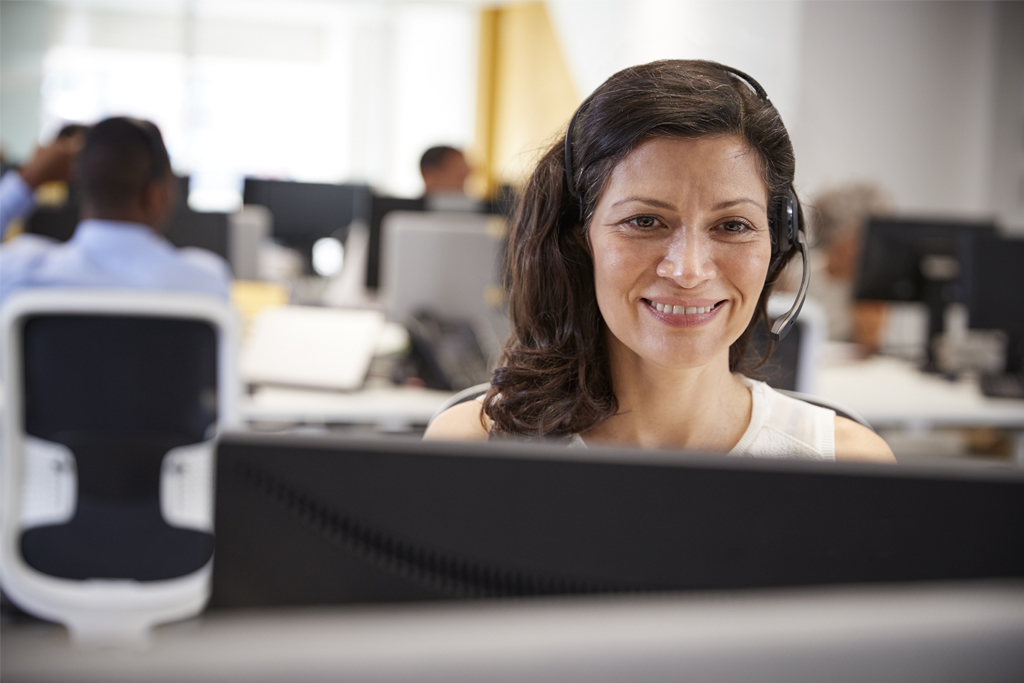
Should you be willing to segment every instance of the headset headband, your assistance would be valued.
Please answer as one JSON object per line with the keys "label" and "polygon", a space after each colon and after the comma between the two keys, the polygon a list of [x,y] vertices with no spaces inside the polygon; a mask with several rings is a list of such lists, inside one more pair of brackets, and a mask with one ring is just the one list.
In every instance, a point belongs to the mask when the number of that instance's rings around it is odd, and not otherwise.
{"label": "headset headband", "polygon": [[[567,129],[564,145],[564,160],[566,180],[570,196],[578,199],[580,204],[580,221],[583,217],[582,198],[577,191],[573,177],[572,150],[571,138],[577,119],[586,103],[584,103],[574,112]],[[756,80],[744,72],[728,66],[719,64],[718,68],[727,73],[737,77],[749,86],[759,98],[767,104],[773,106],[764,89]]]}

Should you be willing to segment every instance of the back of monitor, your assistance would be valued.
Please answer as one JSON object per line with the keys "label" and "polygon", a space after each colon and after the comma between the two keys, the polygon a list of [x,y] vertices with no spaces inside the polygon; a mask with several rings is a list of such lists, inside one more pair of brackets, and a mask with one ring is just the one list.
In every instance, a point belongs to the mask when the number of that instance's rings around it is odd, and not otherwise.
{"label": "back of monitor", "polygon": [[392,212],[385,217],[382,230],[383,251],[380,298],[383,309],[390,320],[405,323],[414,315],[426,311],[439,318],[470,322],[485,352],[494,360],[508,334],[508,321],[502,305],[501,278],[506,223],[499,217],[477,214],[433,212]]}

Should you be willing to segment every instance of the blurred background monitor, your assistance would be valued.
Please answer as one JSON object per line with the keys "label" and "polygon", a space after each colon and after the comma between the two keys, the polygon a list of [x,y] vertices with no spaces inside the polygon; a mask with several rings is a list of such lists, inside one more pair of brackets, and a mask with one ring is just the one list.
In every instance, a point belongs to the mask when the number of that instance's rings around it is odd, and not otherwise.
{"label": "blurred background monitor", "polygon": [[367,251],[366,278],[366,286],[368,290],[375,291],[380,287],[381,279],[381,232],[383,221],[386,215],[393,211],[426,211],[426,198],[403,198],[373,195],[371,199],[371,206],[368,223],[369,231]]}
{"label": "blurred background monitor", "polygon": [[185,206],[180,206],[170,220],[164,235],[171,243],[178,247],[197,247],[209,250],[228,260],[229,256],[229,214],[220,212],[196,212]]}
{"label": "blurred background monitor", "polygon": [[928,310],[928,331],[924,371],[937,372],[934,342],[943,329],[944,313],[947,305],[955,302],[966,303],[965,264],[973,240],[977,237],[995,234],[993,224],[926,220],[874,218],[868,222],[863,239],[854,294],[856,299],[926,303]]}
{"label": "blurred background monitor", "polygon": [[306,272],[312,273],[312,257],[314,244],[321,238],[333,238],[343,242],[350,223],[357,218],[368,220],[370,208],[370,190],[368,186],[313,183],[245,178],[243,200],[245,204],[255,204],[267,207],[273,215],[273,239],[283,245],[295,249],[302,255]]}
{"label": "blurred background monitor", "polygon": [[852,464],[746,459],[608,449],[582,451],[537,443],[432,443],[241,433],[222,438],[217,455],[213,607],[243,607],[666,590],[736,589],[787,586],[1024,577],[1024,475],[1016,470],[932,471]]}
{"label": "blurred background monitor", "polygon": [[68,185],[66,200],[58,205],[40,205],[25,218],[24,227],[25,233],[43,236],[62,242],[70,240],[80,219],[80,204],[77,191],[74,186]]}
{"label": "blurred background monitor", "polygon": [[492,201],[482,202],[464,197],[418,198],[404,198],[374,195],[371,200],[371,208],[369,213],[366,273],[365,285],[368,290],[376,292],[382,285],[381,271],[382,243],[381,233],[384,219],[392,211],[433,211],[462,212],[497,215],[509,218],[514,207],[515,191],[511,185],[500,185]]}
{"label": "blurred background monitor", "polygon": [[1024,297],[1024,288],[1020,281],[1024,268],[1024,239],[1009,239],[989,237],[974,241],[967,288],[968,326],[975,329],[998,329],[1004,332],[1006,339],[1006,356],[1003,376],[982,376],[982,390],[991,395],[1024,398]]}

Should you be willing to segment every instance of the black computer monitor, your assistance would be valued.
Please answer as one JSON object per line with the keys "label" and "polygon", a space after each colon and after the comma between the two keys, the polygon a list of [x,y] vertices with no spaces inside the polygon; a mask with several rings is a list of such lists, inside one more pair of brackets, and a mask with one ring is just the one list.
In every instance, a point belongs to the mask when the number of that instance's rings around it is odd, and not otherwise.
{"label": "black computer monitor", "polygon": [[24,233],[44,236],[62,242],[69,240],[73,235],[80,220],[80,202],[77,196],[77,191],[73,188],[69,188],[68,196],[64,203],[58,206],[39,206],[25,218],[24,227]]}
{"label": "black computer monitor", "polygon": [[970,264],[967,289],[968,326],[977,329],[1003,329],[1007,339],[1005,373],[1024,374],[1024,239],[990,238],[975,240]]}
{"label": "black computer monitor", "polygon": [[873,464],[775,461],[625,450],[577,449],[528,443],[440,443],[247,433],[225,436],[218,445],[212,607],[244,607],[610,592],[752,588],[876,582],[903,582],[1024,576],[1024,472],[1014,469],[936,471]]}
{"label": "black computer monitor", "polygon": [[244,204],[258,204],[267,207],[273,215],[273,238],[283,245],[296,249],[303,256],[307,272],[312,272],[312,251],[314,243],[321,238],[332,237],[344,241],[350,222],[358,217],[368,220],[370,195],[368,185],[313,183],[245,178],[243,197]]}
{"label": "black computer monitor", "polygon": [[875,218],[869,221],[864,234],[855,289],[855,298],[863,300],[905,301],[923,302],[928,306],[929,318],[924,371],[937,372],[934,342],[943,330],[944,313],[947,305],[955,302],[966,303],[964,265],[972,240],[980,236],[995,234],[993,224],[931,220]]}
{"label": "black computer monitor", "polygon": [[171,243],[178,247],[196,247],[206,249],[216,253],[226,260],[229,259],[229,214],[220,212],[196,212],[182,205],[176,211],[165,228],[164,235]]}
{"label": "black computer monitor", "polygon": [[365,286],[370,290],[377,290],[380,285],[381,244],[381,227],[385,216],[392,211],[426,211],[426,198],[403,198],[373,195],[371,199],[371,208],[369,213],[366,274]]}

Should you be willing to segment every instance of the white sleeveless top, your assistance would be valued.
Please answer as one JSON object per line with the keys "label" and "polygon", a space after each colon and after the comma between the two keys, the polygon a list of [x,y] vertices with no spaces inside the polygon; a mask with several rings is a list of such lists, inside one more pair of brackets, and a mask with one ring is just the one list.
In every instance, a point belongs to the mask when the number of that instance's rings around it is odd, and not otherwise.
{"label": "white sleeveless top", "polygon": [[[782,394],[762,382],[739,376],[750,389],[752,397],[752,407],[749,425],[739,442],[727,455],[769,458],[784,458],[830,460],[835,460],[835,435],[834,426],[835,412]],[[587,447],[579,434],[573,434],[569,442],[570,447]]]}

